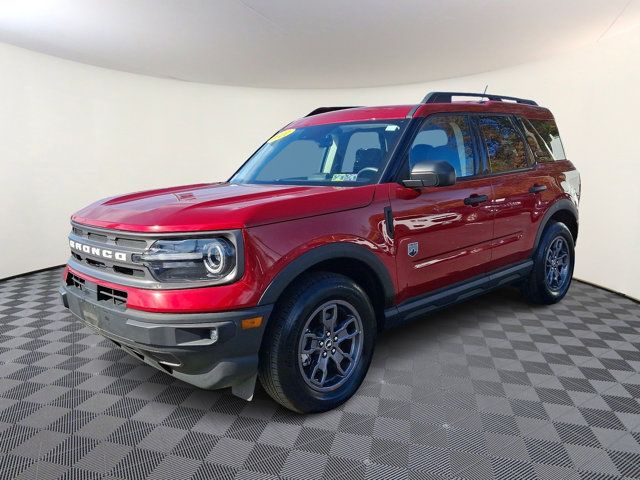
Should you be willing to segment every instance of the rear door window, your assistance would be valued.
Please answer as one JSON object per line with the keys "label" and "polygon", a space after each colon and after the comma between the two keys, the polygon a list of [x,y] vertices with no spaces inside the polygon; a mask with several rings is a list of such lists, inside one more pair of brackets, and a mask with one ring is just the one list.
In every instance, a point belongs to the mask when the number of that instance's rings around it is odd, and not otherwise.
{"label": "rear door window", "polygon": [[491,173],[495,174],[518,170],[527,168],[531,165],[523,137],[510,116],[487,115],[481,115],[479,118],[479,125],[485,146],[489,162]]}

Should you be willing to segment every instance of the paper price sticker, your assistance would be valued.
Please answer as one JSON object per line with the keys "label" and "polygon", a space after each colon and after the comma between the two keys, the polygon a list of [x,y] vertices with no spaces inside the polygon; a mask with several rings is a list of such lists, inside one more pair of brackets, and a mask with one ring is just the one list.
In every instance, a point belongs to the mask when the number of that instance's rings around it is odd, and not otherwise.
{"label": "paper price sticker", "polygon": [[296,130],[294,129],[286,129],[276,134],[270,139],[269,139],[267,143],[272,143],[281,139],[291,134]]}

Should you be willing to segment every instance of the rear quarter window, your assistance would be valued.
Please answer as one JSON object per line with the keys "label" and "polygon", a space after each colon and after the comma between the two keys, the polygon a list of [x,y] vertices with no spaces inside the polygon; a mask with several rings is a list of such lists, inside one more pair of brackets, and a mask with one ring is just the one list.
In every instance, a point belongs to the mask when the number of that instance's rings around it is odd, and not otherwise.
{"label": "rear quarter window", "polygon": [[538,137],[537,141],[542,140],[544,145],[540,145],[541,148],[538,154],[531,143],[529,135],[527,139],[536,157],[537,161],[541,162],[567,159],[566,157],[557,126],[554,120],[533,120],[523,119],[525,130],[530,129],[534,129],[534,135]]}

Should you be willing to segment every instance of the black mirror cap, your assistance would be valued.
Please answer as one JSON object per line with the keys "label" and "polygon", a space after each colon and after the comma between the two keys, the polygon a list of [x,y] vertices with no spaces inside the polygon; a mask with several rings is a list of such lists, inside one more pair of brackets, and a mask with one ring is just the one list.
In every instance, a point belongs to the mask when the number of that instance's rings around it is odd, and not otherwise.
{"label": "black mirror cap", "polygon": [[429,161],[420,161],[413,165],[410,175],[410,179],[403,181],[403,185],[410,188],[418,188],[430,186],[440,187],[454,185],[456,181],[456,173],[454,168],[447,161]]}

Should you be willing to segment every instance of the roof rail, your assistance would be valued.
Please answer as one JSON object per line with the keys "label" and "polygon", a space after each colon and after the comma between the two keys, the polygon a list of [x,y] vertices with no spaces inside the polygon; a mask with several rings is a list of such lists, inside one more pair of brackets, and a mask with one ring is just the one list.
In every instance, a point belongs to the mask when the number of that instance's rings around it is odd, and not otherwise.
{"label": "roof rail", "polygon": [[315,109],[306,115],[306,117],[312,116],[320,114],[339,110],[355,108],[360,108],[356,106],[335,106],[333,107],[320,107]]}
{"label": "roof rail", "polygon": [[509,101],[521,104],[532,105],[536,106],[538,105],[535,101],[531,100],[514,97],[493,94],[481,93],[451,92],[429,92],[424,98],[421,103],[452,103],[452,97],[456,96],[469,97],[486,98],[492,101]]}

